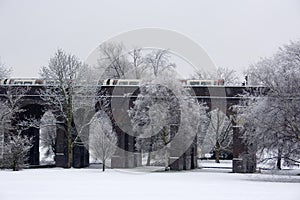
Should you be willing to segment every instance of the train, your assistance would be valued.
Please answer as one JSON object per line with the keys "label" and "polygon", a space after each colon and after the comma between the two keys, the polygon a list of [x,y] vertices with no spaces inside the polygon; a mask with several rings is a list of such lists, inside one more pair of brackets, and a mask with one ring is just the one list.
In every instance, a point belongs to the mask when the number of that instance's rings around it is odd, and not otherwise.
{"label": "train", "polygon": [[[136,86],[140,85],[141,81],[140,79],[107,79],[103,81],[100,81],[99,85],[110,86]],[[224,79],[210,80],[192,80],[189,79],[185,80],[180,80],[181,83],[186,86],[205,86],[220,85],[224,85]]]}
{"label": "train", "polygon": [[[0,85],[25,85],[29,86],[50,85],[55,85],[55,81],[51,80],[40,79],[30,78],[19,79],[17,78],[11,78],[9,79],[0,79]],[[104,80],[100,80],[97,85],[110,86],[138,86],[142,83],[140,79],[106,79]],[[180,80],[181,83],[185,86],[217,86],[224,85],[224,79],[210,80],[184,79],[186,80]]]}
{"label": "train", "polygon": [[41,85],[45,84],[45,81],[41,79],[34,79],[30,78],[26,79],[17,79],[11,78],[13,79],[0,79],[0,85]]}

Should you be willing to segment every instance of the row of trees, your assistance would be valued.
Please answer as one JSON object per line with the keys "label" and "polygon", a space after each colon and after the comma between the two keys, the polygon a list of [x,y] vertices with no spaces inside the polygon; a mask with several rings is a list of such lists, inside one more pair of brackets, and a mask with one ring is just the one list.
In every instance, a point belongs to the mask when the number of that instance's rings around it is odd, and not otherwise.
{"label": "row of trees", "polygon": [[[100,47],[100,56],[97,69],[92,69],[79,60],[76,56],[58,50],[50,60],[48,66],[41,68],[41,77],[54,83],[41,92],[41,96],[45,102],[48,102],[51,109],[47,111],[42,119],[38,122],[34,119],[29,119],[25,122],[18,122],[11,126],[11,136],[21,137],[27,140],[24,147],[24,155],[28,154],[28,144],[31,139],[21,136],[21,131],[29,127],[41,128],[40,135],[41,146],[46,149],[47,154],[56,155],[56,126],[61,125],[61,129],[66,127],[68,150],[68,167],[72,166],[73,145],[89,145],[92,154],[104,163],[113,153],[116,148],[107,148],[116,145],[116,136],[112,128],[112,124],[107,122],[109,117],[103,114],[95,114],[93,118],[89,113],[94,109],[95,102],[97,101],[95,84],[99,78],[99,72],[103,73],[100,78],[138,78],[145,79],[144,84],[134,106],[129,112],[134,129],[137,133],[137,147],[149,153],[148,165],[151,157],[150,152],[156,149],[163,149],[166,170],[169,164],[169,150],[172,139],[172,132],[180,127],[188,138],[196,134],[200,127],[206,127],[210,124],[206,112],[206,107],[193,99],[187,90],[178,82],[174,81],[176,75],[174,72],[175,64],[170,62],[170,53],[166,50],[156,50],[145,52],[141,49],[135,49],[127,54],[123,54],[124,48],[122,44],[106,44]],[[11,87],[3,97],[1,103],[1,122],[15,120],[17,114],[23,112],[18,103],[28,91],[12,91],[18,93],[10,96]],[[218,130],[214,137],[214,130],[210,131],[210,144],[207,151],[211,151],[217,145],[216,153],[227,144],[222,146],[223,124],[216,125]],[[103,149],[101,154],[96,150],[103,141],[104,143],[113,145],[104,145],[108,152]],[[90,127],[90,132],[93,143],[90,143],[85,134],[88,127]],[[1,67],[3,77],[8,77],[10,69]],[[141,112],[150,112],[141,119]],[[180,118],[178,122],[178,105],[180,105]],[[2,124],[2,133],[7,132]],[[149,133],[151,137],[142,141]],[[26,160],[25,156],[20,166],[24,164]],[[8,107],[9,114],[5,113]],[[173,91],[177,93],[174,98]],[[75,121],[76,127],[72,126]]]}
{"label": "row of trees", "polygon": [[170,62],[170,51],[161,49],[149,50],[145,50],[141,48],[135,48],[129,51],[125,49],[124,44],[105,43],[99,46],[99,52],[98,67],[95,69],[100,72],[103,79],[110,78],[117,78],[115,79],[123,78],[127,78],[140,79],[144,77],[152,76],[156,77],[162,72],[168,70],[174,69],[176,66],[176,64]]}
{"label": "row of trees", "polygon": [[[283,159],[285,164],[290,164],[299,162],[299,90],[299,42],[294,42],[281,48],[277,54],[270,58],[263,59],[259,62],[249,67],[247,73],[249,84],[254,85],[262,85],[268,88],[268,96],[250,97],[248,101],[243,101],[238,108],[239,118],[243,120],[244,141],[249,145],[254,145],[258,157],[261,161],[272,160],[276,159],[279,170]],[[133,107],[129,112],[134,129],[138,134],[138,139],[137,143],[138,147],[149,153],[155,149],[164,148],[165,166],[167,166],[167,152],[171,138],[171,127],[179,127],[174,121],[176,114],[170,114],[175,107],[176,103],[167,92],[165,88],[161,87],[149,87],[155,85],[152,81],[146,80],[144,86]],[[144,73],[149,77],[150,71],[150,77],[158,83],[171,88],[171,91],[178,91],[181,86],[172,87],[174,80],[168,80],[164,77],[173,77],[167,74],[162,78],[158,76],[167,73],[172,73],[175,65],[170,62],[168,52],[164,50],[154,51],[148,54],[143,53],[142,49],[137,49],[128,54],[134,58],[132,62],[128,61],[128,57],[120,54],[122,46],[118,46],[119,49],[117,54],[110,53],[114,49],[112,43],[108,47],[100,47],[100,52],[106,52],[106,56],[99,60],[99,66],[105,62],[111,62],[107,65],[104,75],[108,77],[125,78],[132,78],[127,74],[134,74],[136,78],[142,78]],[[208,146],[206,152],[210,151],[214,149],[217,162],[219,151],[226,149],[231,149],[232,143],[232,124],[225,114],[219,110],[215,110],[208,114],[208,119],[205,124],[203,112],[199,112],[201,117],[192,115],[190,119],[199,127],[204,127],[206,134],[198,141],[204,141],[202,148],[205,152],[205,146]],[[224,78],[227,84],[236,84],[237,78],[233,70],[219,68],[217,71],[218,76],[198,74],[198,77],[205,78]],[[169,99],[166,104],[158,95],[163,95],[165,99]],[[128,66],[133,66],[132,70],[136,73],[125,73],[130,71]],[[183,100],[177,99],[181,106],[185,104]],[[190,105],[186,107],[182,110],[188,110],[189,107],[194,107]],[[200,106],[201,110],[205,110],[205,107]],[[203,121],[196,121],[199,117]],[[105,49],[110,49],[110,51],[105,51]],[[143,140],[145,137],[150,139]],[[122,62],[127,64],[122,65]],[[182,124],[184,128],[185,123]]]}
{"label": "row of trees", "polygon": [[[92,154],[102,160],[103,164],[113,153],[115,148],[109,149],[108,146],[116,146],[116,137],[108,115],[101,113],[91,114],[98,99],[95,86],[99,79],[114,78],[134,78],[143,79],[140,93],[133,106],[128,112],[133,128],[137,135],[137,148],[148,154],[148,164],[150,164],[151,153],[160,150],[163,154],[166,170],[169,164],[169,151],[174,132],[181,128],[188,138],[196,134],[203,153],[214,151],[218,163],[220,151],[232,149],[232,122],[224,113],[217,109],[207,113],[205,105],[198,102],[190,96],[191,92],[175,81],[176,74],[174,69],[176,65],[171,62],[171,56],[169,50],[147,50],[136,48],[127,54],[123,44],[105,44],[100,46],[98,64],[95,68],[89,67],[74,55],[58,50],[50,60],[49,65],[41,68],[41,77],[50,81],[56,80],[45,90],[41,91],[42,98],[51,105],[49,110],[41,121],[37,123],[28,119],[26,124],[19,122],[9,128],[14,135],[18,135],[23,128],[33,126],[41,128],[41,145],[54,154],[56,145],[56,126],[60,123],[67,133],[68,147],[68,167],[72,166],[73,145],[89,145]],[[276,158],[280,166],[280,161],[284,158],[285,163],[298,162],[297,157],[299,141],[298,127],[299,113],[298,103],[299,97],[299,83],[297,79],[299,72],[299,43],[293,43],[284,47],[274,57],[265,59],[251,66],[247,72],[250,84],[261,84],[270,89],[266,98],[252,97],[242,103],[238,111],[244,122],[243,126],[245,142],[249,144],[256,144],[260,157],[267,155],[267,159]],[[7,95],[1,99],[1,128],[7,127],[3,122],[15,119],[15,114],[23,111],[20,107],[7,104],[19,101],[27,91],[8,91]],[[235,71],[225,68],[218,68],[215,74],[206,74],[202,72],[196,72],[193,77],[204,79],[225,79],[225,84],[233,85],[238,84],[238,78]],[[11,71],[1,65],[1,75],[7,77]],[[96,142],[90,143],[86,134],[90,128],[91,138]],[[101,146],[108,150],[97,151]],[[15,95],[9,96],[13,92],[18,92],[20,95]],[[110,145],[101,144],[101,140],[105,143]]]}

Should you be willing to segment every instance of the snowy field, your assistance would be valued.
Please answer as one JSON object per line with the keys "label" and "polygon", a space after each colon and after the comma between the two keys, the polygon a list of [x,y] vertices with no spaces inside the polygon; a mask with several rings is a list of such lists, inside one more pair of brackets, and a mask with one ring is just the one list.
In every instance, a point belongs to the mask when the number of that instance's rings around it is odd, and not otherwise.
{"label": "snowy field", "polygon": [[170,199],[174,200],[195,199],[242,200],[266,200],[270,199],[275,200],[300,200],[300,176],[294,175],[300,171],[283,171],[279,174],[270,172],[267,174],[236,174],[230,173],[231,169],[208,169],[204,168],[191,171],[179,172],[159,172],[161,168],[153,167],[144,167],[135,169],[109,169],[103,173],[98,168],[76,169],[63,169],[59,168],[45,169],[27,169],[19,172],[5,171],[0,171],[0,200],[43,200],[47,199],[56,200],[60,199],[65,200],[70,200],[85,199],[90,200],[97,199],[113,199],[117,200],[124,199],[132,200],[139,199]]}

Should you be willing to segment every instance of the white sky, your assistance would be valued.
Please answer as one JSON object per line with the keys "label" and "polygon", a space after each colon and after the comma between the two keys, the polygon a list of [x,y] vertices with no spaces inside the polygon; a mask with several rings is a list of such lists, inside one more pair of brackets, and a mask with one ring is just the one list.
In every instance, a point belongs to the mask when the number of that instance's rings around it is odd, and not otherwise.
{"label": "white sky", "polygon": [[114,0],[90,1],[69,1],[53,0],[49,1],[29,0],[0,0],[0,53],[1,61],[12,67],[14,77],[37,77],[41,66],[47,65],[49,59],[57,49],[61,48],[76,55],[83,60],[103,41],[122,32],[145,27],[159,27],[174,30],[184,34],[196,41],[199,45],[203,47],[218,66],[229,67],[241,71],[261,57],[270,56],[276,51],[278,47],[292,40],[300,40],[300,0],[244,0],[211,1],[187,0],[178,3],[173,0],[153,0],[149,1],[135,0],[118,1]]}

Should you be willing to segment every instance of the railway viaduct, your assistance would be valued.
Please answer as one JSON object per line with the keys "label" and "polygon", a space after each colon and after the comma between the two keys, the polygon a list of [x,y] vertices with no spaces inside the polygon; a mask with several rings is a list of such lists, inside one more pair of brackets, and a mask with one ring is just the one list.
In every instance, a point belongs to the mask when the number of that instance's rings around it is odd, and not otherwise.
{"label": "railway viaduct", "polygon": [[[110,109],[115,111],[118,115],[112,117],[112,123],[118,136],[118,149],[112,159],[112,168],[132,168],[141,165],[141,154],[135,150],[135,138],[132,134],[127,134],[125,130],[119,127],[120,121],[128,124],[129,120],[127,116],[127,110],[122,109],[131,104],[134,100],[139,92],[138,86],[103,86],[99,88],[99,94],[105,94],[109,99],[110,105]],[[247,91],[253,94],[262,92],[262,88],[257,87],[237,86],[193,86],[191,91],[193,96],[199,100],[197,101],[205,102],[211,111],[216,108],[220,108],[229,117],[233,119],[235,115],[232,106],[237,105],[241,99],[241,94]],[[0,99],[9,87],[22,88],[29,87],[28,91],[23,97],[20,105],[25,111],[19,115],[19,119],[24,118],[28,116],[40,119],[49,107],[42,99],[39,92],[44,86],[6,86],[2,85],[0,88]],[[233,122],[233,172],[239,173],[254,172],[256,168],[256,164],[255,155],[248,154],[248,149],[243,143],[240,137],[240,127]],[[183,170],[192,169],[197,167],[196,147],[194,142],[183,155],[178,155],[171,152],[171,164],[170,168],[174,170]],[[66,167],[67,163],[67,148],[66,133],[64,128],[64,124],[57,124],[56,135],[57,135],[56,144],[56,153],[55,158],[56,166],[61,167]],[[39,165],[39,129],[33,127],[23,131],[25,135],[33,136],[33,146],[30,151],[29,165]],[[89,154],[87,150],[84,146],[75,146],[73,150],[73,167],[80,168],[89,166]],[[99,101],[95,106],[95,112],[101,108]],[[112,107],[112,101],[114,104]]]}

